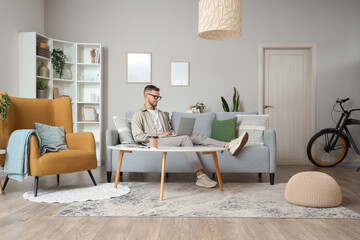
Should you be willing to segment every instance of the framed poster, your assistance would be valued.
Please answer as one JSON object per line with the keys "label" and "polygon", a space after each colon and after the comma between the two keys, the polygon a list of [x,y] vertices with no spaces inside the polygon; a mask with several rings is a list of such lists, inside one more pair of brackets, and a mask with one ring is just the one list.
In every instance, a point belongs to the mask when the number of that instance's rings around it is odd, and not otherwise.
{"label": "framed poster", "polygon": [[189,86],[189,76],[190,78],[189,65],[190,63],[187,61],[175,61],[171,62],[171,82],[170,86]]}
{"label": "framed poster", "polygon": [[152,81],[152,53],[127,53],[127,83],[133,84],[134,83],[143,83],[150,84]]}

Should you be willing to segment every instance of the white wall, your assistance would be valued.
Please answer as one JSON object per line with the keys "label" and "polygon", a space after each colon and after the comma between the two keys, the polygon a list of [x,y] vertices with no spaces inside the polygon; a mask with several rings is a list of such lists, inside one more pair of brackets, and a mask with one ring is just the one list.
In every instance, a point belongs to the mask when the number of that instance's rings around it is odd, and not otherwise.
{"label": "white wall", "polygon": [[[360,106],[360,0],[271,0],[243,0],[243,36],[237,39],[225,41],[212,41],[200,39],[197,35],[198,11],[198,0],[138,0],[134,1],[118,0],[99,1],[95,0],[46,0],[45,5],[45,32],[49,37],[78,42],[101,42],[104,47],[104,78],[105,128],[113,127],[112,116],[123,115],[126,111],[138,109],[143,103],[142,92],[144,84],[126,84],[126,52],[153,52],[153,83],[161,88],[161,94],[164,98],[159,105],[161,109],[169,111],[183,111],[198,101],[206,103],[208,111],[222,111],[220,96],[231,99],[233,85],[239,90],[243,111],[257,110],[258,94],[258,43],[317,43],[317,129],[333,126],[330,116],[332,105],[337,96],[352,98],[349,107]],[[170,87],[170,61],[177,60],[190,61],[190,87]],[[346,162],[355,161],[356,156],[351,153]],[[356,137],[360,143],[359,131]]]}
{"label": "white wall", "polygon": [[18,32],[28,31],[33,32],[44,33],[44,0],[0,0],[0,91],[6,91],[10,96],[18,96],[18,85],[17,81],[18,75]]}

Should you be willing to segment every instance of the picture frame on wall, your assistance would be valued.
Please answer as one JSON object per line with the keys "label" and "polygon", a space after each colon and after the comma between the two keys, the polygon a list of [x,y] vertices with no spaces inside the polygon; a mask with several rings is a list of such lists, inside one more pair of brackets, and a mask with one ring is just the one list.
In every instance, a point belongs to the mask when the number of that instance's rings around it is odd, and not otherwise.
{"label": "picture frame on wall", "polygon": [[95,108],[93,107],[83,107],[81,108],[82,116],[82,121],[87,122],[95,122]]}
{"label": "picture frame on wall", "polygon": [[189,86],[190,74],[190,62],[188,61],[172,61],[170,64],[171,79],[170,86],[183,86],[185,87]]}
{"label": "picture frame on wall", "polygon": [[150,52],[131,52],[127,53],[127,68],[126,75],[127,83],[132,84],[151,84],[152,82],[152,53]]}

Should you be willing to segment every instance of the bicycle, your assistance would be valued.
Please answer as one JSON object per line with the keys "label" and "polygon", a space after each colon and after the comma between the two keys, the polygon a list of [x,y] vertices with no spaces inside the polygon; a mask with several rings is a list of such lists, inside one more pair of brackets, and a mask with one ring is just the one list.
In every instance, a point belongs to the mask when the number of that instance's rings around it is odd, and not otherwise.
{"label": "bicycle", "polygon": [[[347,110],[341,105],[350,99],[349,98],[343,99],[336,98],[338,99],[334,105],[331,115],[335,111],[335,107],[338,103],[340,105],[342,112],[341,116],[337,123],[335,128],[327,128],[322,130],[314,135],[310,140],[307,146],[307,155],[309,159],[314,165],[322,167],[331,167],[336,165],[343,161],[346,156],[348,152],[348,149],[352,146],[357,154],[360,155],[360,151],[355,142],[347,126],[350,125],[360,125],[360,120],[350,118],[351,113],[355,111],[360,111],[360,109],[355,109]],[[356,170],[359,171],[360,167]]]}

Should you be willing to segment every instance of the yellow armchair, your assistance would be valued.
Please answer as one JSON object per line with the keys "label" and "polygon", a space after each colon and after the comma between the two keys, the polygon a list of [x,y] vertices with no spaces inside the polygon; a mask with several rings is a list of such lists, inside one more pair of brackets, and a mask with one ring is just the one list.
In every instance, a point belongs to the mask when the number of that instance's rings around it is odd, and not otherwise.
{"label": "yellow armchair", "polygon": [[[48,152],[41,156],[38,142],[35,136],[32,136],[30,142],[29,165],[29,175],[35,177],[35,186],[34,193],[37,197],[38,182],[40,176],[53,175],[57,175],[57,180],[59,185],[59,175],[62,174],[87,170],[92,180],[94,185],[97,185],[92,175],[91,170],[97,168],[96,149],[94,135],[89,132],[73,133],[72,110],[70,99],[66,97],[53,100],[47,99],[32,99],[9,97],[11,106],[7,111],[7,117],[5,121],[0,123],[0,149],[6,149],[10,135],[14,131],[20,129],[34,129],[36,122],[58,127],[63,126],[65,129],[66,144],[70,150],[62,150],[55,152]],[[0,155],[0,164],[3,168],[5,160],[5,155]],[[4,183],[3,190],[5,190],[9,178],[7,177]]]}

